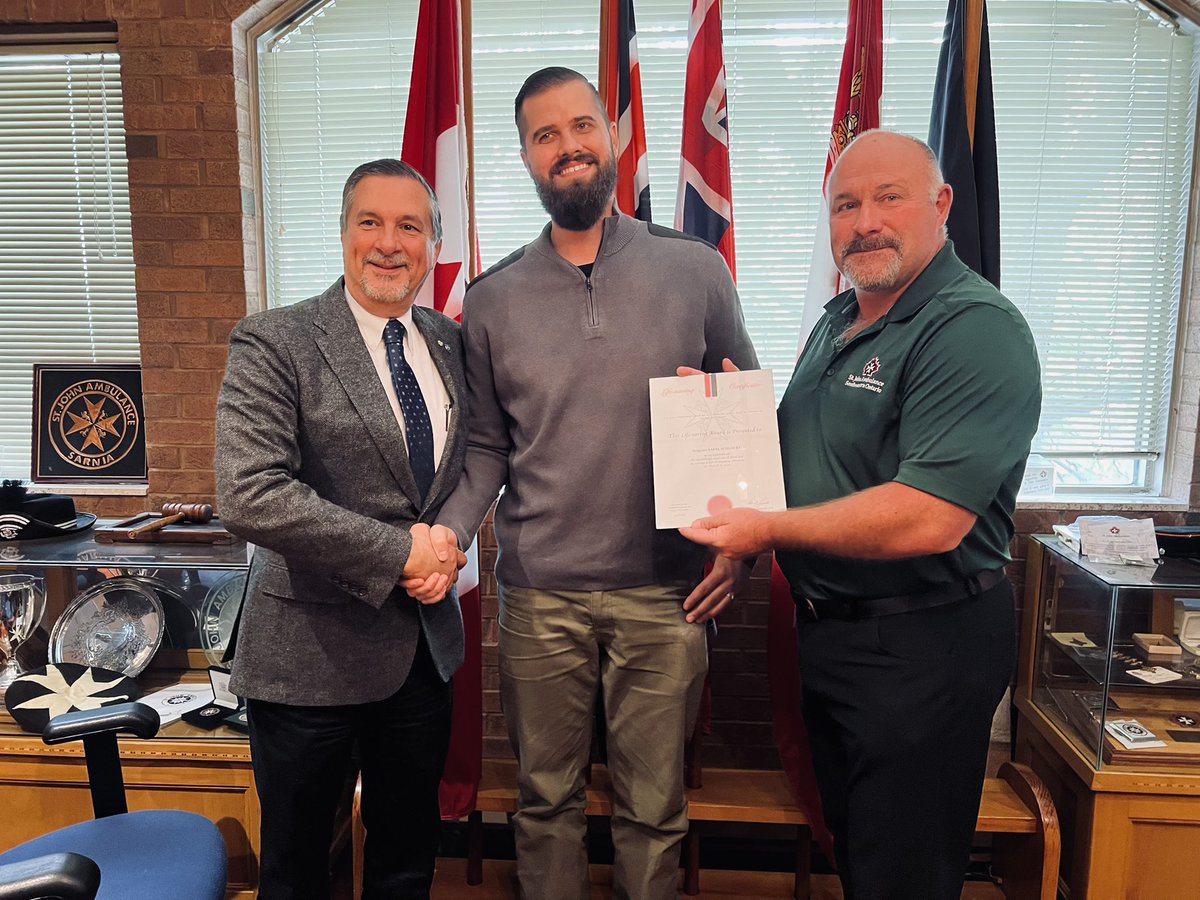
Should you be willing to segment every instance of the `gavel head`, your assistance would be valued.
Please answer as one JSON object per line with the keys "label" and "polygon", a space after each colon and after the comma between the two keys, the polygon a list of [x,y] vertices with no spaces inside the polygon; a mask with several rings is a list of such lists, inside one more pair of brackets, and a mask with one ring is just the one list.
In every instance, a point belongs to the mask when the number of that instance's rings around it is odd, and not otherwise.
{"label": "gavel head", "polygon": [[201,523],[208,523],[213,517],[213,507],[209,504],[191,504],[176,502],[169,502],[162,505],[162,516],[177,515],[182,515],[185,521]]}

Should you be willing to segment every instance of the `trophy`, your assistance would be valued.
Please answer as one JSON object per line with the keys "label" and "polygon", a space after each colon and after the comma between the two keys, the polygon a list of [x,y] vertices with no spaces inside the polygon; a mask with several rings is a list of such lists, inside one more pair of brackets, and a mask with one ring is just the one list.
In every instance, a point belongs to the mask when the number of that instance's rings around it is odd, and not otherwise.
{"label": "trophy", "polygon": [[23,672],[16,656],[16,648],[33,634],[39,624],[45,609],[45,594],[40,584],[41,579],[31,575],[0,575],[0,698],[4,695],[9,684]]}

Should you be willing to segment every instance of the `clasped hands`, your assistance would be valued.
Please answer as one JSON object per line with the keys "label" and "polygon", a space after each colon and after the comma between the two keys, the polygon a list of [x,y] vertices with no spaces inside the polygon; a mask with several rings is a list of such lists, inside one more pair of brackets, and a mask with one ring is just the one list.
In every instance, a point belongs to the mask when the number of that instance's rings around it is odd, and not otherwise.
{"label": "clasped hands", "polygon": [[410,528],[412,546],[399,583],[414,599],[423,604],[433,604],[441,601],[456,582],[459,570],[467,563],[467,556],[458,546],[457,537],[452,530],[442,525],[431,526],[418,522]]}

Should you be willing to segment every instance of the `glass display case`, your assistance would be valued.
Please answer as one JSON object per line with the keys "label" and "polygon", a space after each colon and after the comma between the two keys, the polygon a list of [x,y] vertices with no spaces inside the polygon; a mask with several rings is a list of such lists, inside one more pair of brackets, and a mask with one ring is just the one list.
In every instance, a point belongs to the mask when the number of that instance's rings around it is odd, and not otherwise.
{"label": "glass display case", "polygon": [[[187,543],[101,543],[91,529],[64,538],[0,542],[0,584],[32,583],[44,610],[36,629],[27,632],[14,654],[26,672],[53,662],[73,662],[120,670],[133,677],[143,700],[158,690],[178,684],[208,684],[210,666],[220,663],[241,602],[249,560],[249,547],[239,539],[227,544]],[[153,740],[121,739],[121,754],[130,809],[169,808],[195,811],[217,822],[229,852],[229,897],[253,898],[257,880],[258,811],[247,737],[238,719],[224,716],[215,728],[179,719],[165,723]],[[0,850],[92,815],[80,745],[45,746],[38,735],[23,730],[0,703],[0,809],[5,809]],[[18,635],[15,614],[6,630]],[[0,646],[0,663],[8,653]]]}
{"label": "glass display case", "polygon": [[1097,769],[1112,765],[1163,766],[1200,766],[1200,563],[1170,558],[1157,567],[1096,564],[1051,538],[1034,537],[1047,551],[1041,573],[1039,618],[1032,648],[1032,702],[1053,720]]}

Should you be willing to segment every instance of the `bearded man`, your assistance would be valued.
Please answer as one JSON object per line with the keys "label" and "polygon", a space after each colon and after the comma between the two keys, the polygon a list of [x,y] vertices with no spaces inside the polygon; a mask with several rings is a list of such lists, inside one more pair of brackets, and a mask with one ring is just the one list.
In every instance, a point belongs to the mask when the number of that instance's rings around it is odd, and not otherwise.
{"label": "bearded man", "polygon": [[707,663],[705,623],[732,599],[740,564],[720,559],[704,577],[705,551],[672,531],[655,531],[648,378],[674,375],[677,360],[712,372],[726,356],[749,368],[757,365],[731,275],[721,256],[707,243],[615,212],[616,133],[593,86],[571,69],[547,68],[529,76],[514,101],[522,158],[552,219],[541,235],[482,274],[465,293],[463,325],[471,422],[464,476],[437,520],[455,533],[433,530],[466,546],[502,487],[497,513],[501,699],[519,767],[520,807],[514,818],[522,895],[561,900],[589,897],[585,834],[585,782],[598,688],[602,693],[613,787],[614,898],[674,898],[681,842],[688,828],[683,779],[684,743],[694,724]]}

